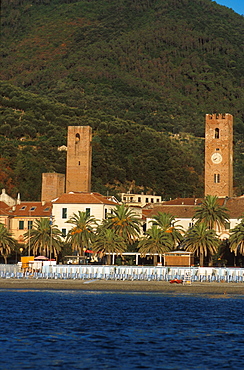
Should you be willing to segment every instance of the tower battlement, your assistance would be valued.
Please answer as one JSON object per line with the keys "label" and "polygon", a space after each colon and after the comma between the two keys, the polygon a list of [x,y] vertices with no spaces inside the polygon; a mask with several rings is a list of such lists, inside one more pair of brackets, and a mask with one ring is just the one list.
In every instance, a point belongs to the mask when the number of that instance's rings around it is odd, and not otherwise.
{"label": "tower battlement", "polygon": [[206,120],[215,120],[213,121],[222,120],[227,120],[231,119],[232,121],[233,117],[231,114],[227,113],[221,114],[223,113],[215,113],[213,114],[206,114]]}

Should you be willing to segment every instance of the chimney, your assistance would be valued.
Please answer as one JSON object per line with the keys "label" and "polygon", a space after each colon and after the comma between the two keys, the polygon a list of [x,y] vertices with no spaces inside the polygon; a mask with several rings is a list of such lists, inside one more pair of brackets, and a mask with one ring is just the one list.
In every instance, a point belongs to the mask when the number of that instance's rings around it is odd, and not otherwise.
{"label": "chimney", "polygon": [[17,198],[17,205],[20,205],[21,204],[20,193],[18,193]]}

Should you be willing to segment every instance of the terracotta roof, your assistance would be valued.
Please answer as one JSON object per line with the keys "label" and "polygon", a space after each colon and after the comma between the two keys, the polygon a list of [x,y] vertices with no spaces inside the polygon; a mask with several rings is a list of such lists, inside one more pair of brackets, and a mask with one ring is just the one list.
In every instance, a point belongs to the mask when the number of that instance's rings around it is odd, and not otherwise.
{"label": "terracotta roof", "polygon": [[112,205],[116,205],[116,203],[108,199],[104,196],[98,193],[94,193],[70,192],[71,193],[67,193],[63,194],[52,202],[55,204],[101,204]]}
{"label": "terracotta roof", "polygon": [[190,206],[184,205],[172,205],[174,206],[168,205],[162,205],[154,208],[147,216],[147,217],[151,218],[159,212],[166,213],[168,213],[172,215],[177,218],[190,218],[190,219],[194,216],[195,212],[195,206],[191,205]]}
{"label": "terracotta roof", "polygon": [[[160,204],[165,205],[192,205],[199,206],[203,202],[203,198],[178,198],[168,201],[164,201]],[[220,198],[219,197],[218,202],[220,205],[224,205],[226,202],[226,198]]]}
{"label": "terracotta roof", "polygon": [[202,198],[178,198],[171,200],[167,201],[163,201],[162,204],[165,205],[196,205],[196,206],[201,204],[203,200]]}
{"label": "terracotta roof", "polygon": [[20,216],[27,217],[48,217],[51,215],[52,209],[52,203],[47,201],[44,205],[42,202],[29,201],[31,202],[22,202],[19,204],[9,208],[8,214],[15,217],[22,217]]}
{"label": "terracotta roof", "polygon": [[244,197],[237,197],[235,198],[229,198],[226,202],[226,207],[229,211],[230,217],[232,219],[237,219],[243,217],[244,217]]}
{"label": "terracotta roof", "polygon": [[[172,201],[161,203],[161,205],[155,205],[155,206],[146,217],[150,217],[150,218],[160,212],[168,213],[172,215],[177,218],[192,218],[196,212],[195,198],[179,198]],[[244,197],[237,197],[233,198],[219,198],[219,205],[225,205],[229,212],[228,213],[231,219],[236,219],[244,217]],[[202,199],[198,199],[200,203],[196,203],[198,207],[201,203]],[[176,202],[173,205],[172,202]],[[144,209],[143,213],[146,211]]]}
{"label": "terracotta roof", "polygon": [[0,201],[0,213],[1,215],[5,215],[8,214],[8,210],[10,209],[9,205],[8,205],[4,202]]}

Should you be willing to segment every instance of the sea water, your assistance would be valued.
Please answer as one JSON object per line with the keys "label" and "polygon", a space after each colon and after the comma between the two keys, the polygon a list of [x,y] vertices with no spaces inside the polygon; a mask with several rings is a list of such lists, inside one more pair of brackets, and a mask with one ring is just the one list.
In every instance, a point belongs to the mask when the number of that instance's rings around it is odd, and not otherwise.
{"label": "sea water", "polygon": [[244,369],[244,320],[243,316],[244,296],[221,296],[165,295],[157,293],[117,293],[73,291],[34,291],[0,290],[0,369],[144,369]]}

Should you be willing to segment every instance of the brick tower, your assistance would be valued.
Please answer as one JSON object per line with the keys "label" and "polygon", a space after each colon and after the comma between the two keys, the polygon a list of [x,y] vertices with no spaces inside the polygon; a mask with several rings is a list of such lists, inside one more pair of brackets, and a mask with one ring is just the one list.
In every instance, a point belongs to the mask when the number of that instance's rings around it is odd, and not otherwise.
{"label": "brick tower", "polygon": [[42,173],[42,187],[41,200],[46,202],[54,199],[60,196],[64,193],[65,185],[65,176],[64,174],[54,173]]}
{"label": "brick tower", "polygon": [[66,192],[74,191],[85,192],[91,192],[91,156],[92,150],[91,145],[92,135],[92,131],[91,127],[87,126],[69,126],[68,129],[67,152],[66,177]]}
{"label": "brick tower", "polygon": [[212,114],[214,115],[206,114],[205,135],[205,195],[215,195],[219,197],[233,197],[233,116],[230,114]]}

